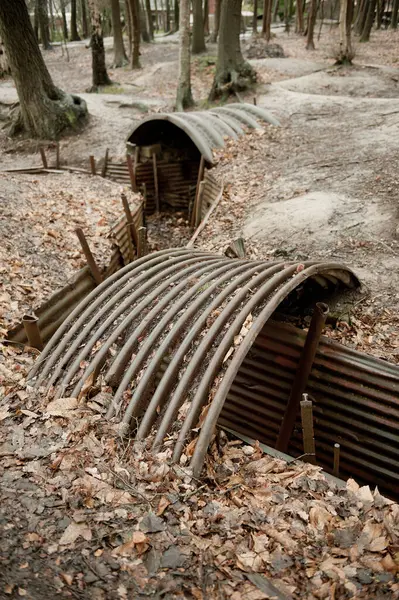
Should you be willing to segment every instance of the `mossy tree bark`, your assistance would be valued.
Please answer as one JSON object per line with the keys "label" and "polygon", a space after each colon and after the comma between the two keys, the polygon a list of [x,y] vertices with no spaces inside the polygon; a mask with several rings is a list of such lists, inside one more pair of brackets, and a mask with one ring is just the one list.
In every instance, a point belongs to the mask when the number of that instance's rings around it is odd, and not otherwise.
{"label": "mossy tree bark", "polygon": [[256,81],[256,73],[249,63],[244,60],[241,50],[240,42],[241,14],[242,0],[223,0],[221,10],[220,26],[218,48],[218,53],[215,77],[209,99],[212,101],[218,97],[227,95],[246,88]]}
{"label": "mossy tree bark", "polygon": [[92,31],[91,36],[92,64],[92,91],[97,91],[98,87],[112,84],[107,72],[105,60],[105,52],[103,39],[101,15],[97,0],[89,0],[89,5]]}
{"label": "mossy tree bark", "polygon": [[205,51],[206,49],[204,31],[204,18],[203,13],[202,0],[193,0],[193,19],[192,42],[192,53],[197,54]]}
{"label": "mossy tree bark", "polygon": [[188,108],[194,104],[191,89],[190,56],[190,0],[181,0],[180,4],[179,27],[179,31],[180,35],[179,40],[179,72],[176,105],[176,111],[182,111],[186,108]]}
{"label": "mossy tree bark", "polygon": [[111,0],[111,12],[113,33],[114,49],[114,56],[113,67],[121,67],[127,63],[127,58],[124,45],[122,31],[120,9],[120,5],[119,0]]}
{"label": "mossy tree bark", "polygon": [[19,99],[19,106],[15,114],[11,133],[24,131],[32,137],[47,139],[56,139],[64,128],[78,125],[87,112],[87,105],[79,96],[68,95],[54,85],[44,61],[34,34],[25,0],[0,0],[0,36],[4,43]]}

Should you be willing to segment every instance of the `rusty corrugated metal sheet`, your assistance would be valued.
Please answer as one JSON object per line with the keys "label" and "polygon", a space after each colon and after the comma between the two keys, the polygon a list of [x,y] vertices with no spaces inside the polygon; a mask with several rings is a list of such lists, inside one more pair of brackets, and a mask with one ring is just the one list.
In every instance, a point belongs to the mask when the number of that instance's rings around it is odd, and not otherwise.
{"label": "rusty corrugated metal sheet", "polygon": [[[264,325],[284,299],[297,289],[305,287],[311,281],[334,290],[340,285],[356,286],[359,282],[350,270],[338,263],[292,263],[240,260],[187,249],[171,249],[155,253],[133,262],[104,282],[77,307],[43,351],[41,360],[31,373],[36,385],[55,386],[57,396],[71,395],[76,398],[89,375],[101,372],[105,381],[115,388],[113,403],[108,413],[108,418],[117,415],[125,429],[138,422],[137,438],[143,439],[156,421],[158,427],[154,445],[159,448],[175,420],[176,413],[184,402],[190,398],[191,403],[175,447],[174,459],[178,461],[203,406],[208,403],[211,388],[212,400],[201,430],[192,461],[194,472],[199,473],[215,426],[226,397],[247,354]],[[235,347],[235,338],[242,332],[250,314],[251,324],[239,346]],[[164,407],[161,416],[158,407]]]}
{"label": "rusty corrugated metal sheet", "polygon": [[[346,477],[353,476],[366,483],[377,485],[385,492],[398,497],[399,485],[399,367],[382,360],[357,352],[322,336],[313,366],[307,388],[314,401],[314,417],[317,463],[328,471],[332,472],[334,443],[341,444],[341,474]],[[220,423],[274,447],[306,337],[306,333],[289,325],[278,323],[267,323],[247,355],[229,391],[220,419]],[[294,456],[303,455],[303,444],[299,414],[288,452]]]}

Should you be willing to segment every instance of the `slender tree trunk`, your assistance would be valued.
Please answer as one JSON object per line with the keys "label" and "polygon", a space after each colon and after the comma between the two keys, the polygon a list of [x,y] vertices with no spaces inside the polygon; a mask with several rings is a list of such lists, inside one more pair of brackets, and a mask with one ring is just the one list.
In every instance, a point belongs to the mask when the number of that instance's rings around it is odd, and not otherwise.
{"label": "slender tree trunk", "polygon": [[157,0],[154,0],[155,12],[155,31],[159,32],[159,22],[158,7]]}
{"label": "slender tree trunk", "polygon": [[82,34],[84,38],[88,38],[89,36],[89,27],[87,13],[87,6],[86,1],[88,0],[81,0],[81,7],[82,27]]}
{"label": "slender tree trunk", "polygon": [[3,43],[1,37],[0,40],[0,79],[10,74],[12,74],[11,73],[6,53],[5,47]]}
{"label": "slender tree trunk", "polygon": [[174,0],[174,30],[176,33],[179,29],[180,12],[179,11],[179,0]]}
{"label": "slender tree trunk", "polygon": [[258,0],[254,0],[253,13],[253,20],[252,27],[253,35],[257,35],[257,30],[258,22],[257,18],[258,14]]}
{"label": "slender tree trunk", "polygon": [[372,27],[374,22],[376,5],[377,0],[369,0],[368,4],[368,8],[366,20],[361,35],[360,42],[365,42],[369,41]]}
{"label": "slender tree trunk", "polygon": [[91,37],[92,63],[92,91],[97,91],[99,86],[111,85],[111,81],[106,70],[105,53],[103,38],[101,15],[98,4],[98,0],[89,0],[89,6],[92,30]]}
{"label": "slender tree trunk", "polygon": [[40,36],[42,44],[44,50],[47,50],[51,48],[49,34],[49,26],[48,9],[48,5],[47,0],[38,0],[38,19],[40,32]]}
{"label": "slender tree trunk", "polygon": [[80,97],[66,94],[54,85],[44,61],[35,37],[25,0],[0,0],[0,35],[4,44],[20,102],[17,116],[12,129],[12,133],[23,130],[33,137],[48,139],[55,139],[63,129],[77,125],[79,120],[87,114],[87,105]]}
{"label": "slender tree trunk", "polygon": [[146,12],[144,4],[144,0],[139,0],[138,5],[139,3],[139,8],[140,28],[142,40],[143,42],[147,43],[151,42],[148,28],[148,24]]}
{"label": "slender tree trunk", "polygon": [[71,34],[70,41],[79,41],[80,39],[77,28],[77,9],[76,0],[71,0],[71,17],[70,28]]}
{"label": "slender tree trunk", "polygon": [[226,95],[247,88],[249,84],[256,82],[256,74],[250,64],[244,60],[241,50],[240,41],[241,16],[242,0],[223,0],[222,2],[216,71],[212,89],[209,98],[212,102],[217,96]]}
{"label": "slender tree trunk", "polygon": [[130,65],[132,69],[137,69],[141,68],[139,57],[140,57],[140,13],[139,0],[128,0],[130,9],[130,14],[132,29],[132,38],[133,36],[132,49],[130,59],[131,62]]}
{"label": "slender tree trunk", "polygon": [[314,29],[316,20],[317,12],[317,0],[311,0],[310,12],[308,18],[307,37],[306,50],[315,50],[314,39]]}
{"label": "slender tree trunk", "polygon": [[68,29],[66,16],[65,5],[65,0],[61,0],[60,5],[62,21],[62,23],[63,37],[65,41],[68,40]]}
{"label": "slender tree trunk", "polygon": [[392,15],[390,27],[393,29],[397,29],[398,25],[398,20],[399,4],[399,0],[394,0],[393,2]]}
{"label": "slender tree trunk", "polygon": [[218,38],[218,35],[220,27],[220,22],[221,6],[222,0],[216,0],[215,3],[214,25],[214,27],[211,36],[211,40],[210,38],[211,43],[216,43]]}
{"label": "slender tree trunk", "polygon": [[264,0],[264,8],[262,26],[262,35],[268,43],[271,38],[271,29],[272,7],[272,0]]}
{"label": "slender tree trunk", "polygon": [[299,35],[303,35],[304,31],[304,20],[303,7],[302,0],[297,0],[296,5],[296,31]]}
{"label": "slender tree trunk", "polygon": [[209,2],[208,0],[204,0],[204,33],[207,37],[208,36],[210,32],[209,21]]}
{"label": "slender tree trunk", "polygon": [[131,16],[131,12],[129,2],[129,0],[126,0],[126,4],[125,8],[127,23],[128,34],[129,44],[129,54],[130,58],[132,56],[133,48],[133,32]]}
{"label": "slender tree trunk", "polygon": [[49,0],[50,23],[50,41],[53,41],[54,39],[54,35],[56,31],[55,24],[54,14],[53,7],[53,0]]}
{"label": "slender tree trunk", "polygon": [[111,0],[111,6],[112,22],[114,45],[114,60],[113,67],[120,67],[127,63],[127,58],[124,46],[123,39],[121,22],[120,7],[119,0]]}
{"label": "slender tree trunk", "polygon": [[190,0],[180,0],[180,12],[179,29],[180,33],[179,42],[179,72],[176,105],[176,110],[180,112],[194,104],[191,89],[190,58]]}
{"label": "slender tree trunk", "polygon": [[273,13],[273,22],[277,22],[278,11],[279,7],[279,0],[275,0],[274,3],[273,9],[272,15]]}
{"label": "slender tree trunk", "polygon": [[168,33],[171,29],[171,24],[170,5],[170,0],[165,0],[166,12],[166,21],[165,28]]}
{"label": "slender tree trunk", "polygon": [[358,35],[362,35],[361,34],[364,28],[367,17],[368,7],[368,0],[361,0],[357,18],[355,24],[355,30]]}
{"label": "slender tree trunk", "polygon": [[340,9],[339,25],[340,33],[340,44],[339,57],[336,64],[352,64],[353,54],[351,36],[351,29],[353,14],[353,0],[341,0]]}
{"label": "slender tree trunk", "polygon": [[202,0],[193,0],[193,19],[192,42],[192,54],[198,54],[206,50],[204,32],[204,22],[202,4]]}
{"label": "slender tree trunk", "polygon": [[148,29],[150,40],[154,40],[154,29],[152,15],[151,4],[150,0],[145,0],[146,15],[147,21]]}

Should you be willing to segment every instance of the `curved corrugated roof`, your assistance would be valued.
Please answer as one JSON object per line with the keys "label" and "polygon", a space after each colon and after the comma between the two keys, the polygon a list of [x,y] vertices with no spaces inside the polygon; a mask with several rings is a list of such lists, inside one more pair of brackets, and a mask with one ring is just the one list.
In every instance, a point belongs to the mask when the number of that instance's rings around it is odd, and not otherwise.
{"label": "curved corrugated roof", "polygon": [[[158,430],[153,447],[159,447],[172,427],[179,408],[190,398],[190,406],[175,447],[174,459],[178,461],[203,406],[210,402],[210,407],[203,423],[192,461],[196,474],[200,471],[212,433],[230,388],[244,359],[263,326],[285,298],[311,280],[324,287],[334,289],[341,284],[352,287],[358,285],[357,277],[342,264],[309,262],[304,264],[230,259],[206,252],[183,249],[168,249],[134,261],[102,283],[71,313],[44,350],[31,376],[36,378],[36,385],[55,386],[57,397],[78,396],[88,378],[102,372],[102,378],[116,390],[107,417],[118,417],[127,429],[136,422],[138,439],[145,438],[156,422]],[[240,345],[235,346],[235,337],[240,334],[248,316],[252,314],[252,323]]]}
{"label": "curved corrugated roof", "polygon": [[[205,111],[190,112],[162,113],[150,116],[136,125],[128,136],[127,141],[139,145],[147,145],[144,140],[150,132],[149,124],[153,123],[155,128],[160,121],[167,121],[179,128],[189,137],[208,163],[213,163],[213,149],[222,148],[226,137],[236,138],[244,133],[243,127],[254,128],[260,128],[258,121],[263,121],[278,126],[279,122],[271,113],[257,106],[245,103],[235,103]],[[153,143],[153,131],[151,131],[151,143]]]}

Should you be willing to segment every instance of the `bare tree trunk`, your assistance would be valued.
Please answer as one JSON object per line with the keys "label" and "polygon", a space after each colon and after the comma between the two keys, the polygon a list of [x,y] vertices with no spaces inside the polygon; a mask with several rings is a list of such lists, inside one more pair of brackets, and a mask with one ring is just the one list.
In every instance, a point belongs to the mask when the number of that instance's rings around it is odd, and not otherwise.
{"label": "bare tree trunk", "polygon": [[271,29],[272,7],[272,0],[264,0],[264,8],[262,26],[262,35],[268,43],[271,38]]}
{"label": "bare tree trunk", "polygon": [[39,42],[39,22],[38,15],[39,11],[38,8],[38,4],[39,0],[35,0],[34,8],[33,25],[34,32],[36,40]]}
{"label": "bare tree trunk", "polygon": [[140,13],[139,0],[128,0],[130,9],[130,14],[132,29],[132,35],[133,39],[132,48],[130,59],[132,69],[137,69],[141,68],[139,57],[140,57]]}
{"label": "bare tree trunk", "polygon": [[180,12],[179,29],[180,33],[179,44],[179,72],[176,105],[176,111],[182,111],[194,104],[191,89],[190,58],[190,0],[180,0]]}
{"label": "bare tree trunk", "polygon": [[145,0],[146,15],[148,28],[148,32],[149,34],[150,40],[154,40],[154,31],[151,6],[150,0]]}
{"label": "bare tree trunk", "polygon": [[359,7],[358,13],[354,27],[355,31],[360,36],[364,28],[367,17],[368,7],[368,0],[361,0]]}
{"label": "bare tree trunk", "polygon": [[0,36],[3,40],[19,99],[19,109],[12,130],[12,134],[22,130],[34,137],[48,139],[55,139],[63,129],[74,126],[87,114],[87,107],[85,102],[77,96],[68,95],[54,85],[44,61],[35,37],[25,0],[0,0]]}
{"label": "bare tree trunk", "polygon": [[121,67],[127,62],[127,58],[124,46],[123,39],[121,22],[120,7],[119,0],[111,0],[112,26],[113,30],[114,48],[114,58],[113,67]]}
{"label": "bare tree trunk", "polygon": [[82,27],[82,34],[84,38],[88,38],[89,36],[89,28],[87,14],[87,8],[86,1],[88,0],[81,0],[81,7]]}
{"label": "bare tree trunk", "polygon": [[351,38],[351,29],[353,14],[353,0],[341,0],[340,9],[339,25],[340,33],[340,43],[339,56],[337,60],[337,64],[352,64],[353,52]]}
{"label": "bare tree trunk", "polygon": [[208,36],[210,32],[209,21],[209,0],[204,0],[204,33],[207,37]]}
{"label": "bare tree trunk", "polygon": [[170,7],[170,0],[165,0],[166,12],[166,23],[165,28],[168,33],[171,29]]}
{"label": "bare tree trunk", "polygon": [[179,29],[180,13],[179,3],[179,0],[174,0],[174,30],[176,33]]}
{"label": "bare tree trunk", "polygon": [[55,24],[54,14],[53,7],[53,0],[49,0],[50,23],[50,41],[53,41],[54,39],[54,35],[56,31]]}
{"label": "bare tree trunk", "polygon": [[204,32],[204,22],[202,6],[202,0],[193,0],[193,19],[192,42],[192,53],[197,54],[206,51]]}
{"label": "bare tree trunk", "polygon": [[129,2],[129,0],[126,0],[125,10],[126,14],[127,24],[128,33],[129,45],[129,56],[131,57],[133,50],[133,32],[131,16],[131,12]]}
{"label": "bare tree trunk", "polygon": [[147,43],[151,42],[148,28],[148,24],[145,7],[144,4],[144,0],[139,0],[138,5],[139,3],[139,8],[140,28],[142,40],[143,42]]}
{"label": "bare tree trunk", "polygon": [[60,3],[60,7],[62,20],[62,24],[63,36],[64,40],[68,40],[68,29],[66,16],[65,5],[65,1],[67,0],[61,0]]}
{"label": "bare tree trunk", "polygon": [[399,4],[399,0],[394,0],[393,3],[392,11],[392,15],[390,27],[393,29],[397,29],[398,25],[398,20]]}
{"label": "bare tree trunk", "polygon": [[369,41],[370,37],[371,30],[374,22],[375,17],[376,1],[378,0],[369,0],[366,20],[362,32],[360,42],[365,42]]}
{"label": "bare tree trunk", "polygon": [[279,0],[275,0],[274,5],[272,11],[273,9],[272,16],[273,22],[277,22],[278,11],[279,7]]}
{"label": "bare tree trunk", "polygon": [[97,91],[98,87],[112,84],[106,69],[104,44],[103,39],[101,15],[98,4],[98,0],[89,0],[89,6],[92,30],[91,37],[92,63],[92,91]]}
{"label": "bare tree trunk", "polygon": [[242,0],[223,0],[222,2],[216,71],[212,88],[209,98],[212,102],[218,96],[234,93],[238,90],[246,89],[248,85],[256,81],[256,74],[250,64],[244,60],[241,50],[240,41],[241,15]]}
{"label": "bare tree trunk", "polygon": [[258,0],[254,0],[253,13],[253,21],[252,26],[253,34],[256,35],[257,35],[257,28],[258,24],[257,20],[258,12]]}
{"label": "bare tree trunk", "polygon": [[70,41],[79,41],[80,39],[77,28],[77,9],[76,0],[71,0],[71,19],[70,28],[71,34]]}
{"label": "bare tree trunk", "polygon": [[217,42],[217,40],[220,27],[220,22],[221,6],[222,0],[216,0],[215,3],[214,25],[214,28],[212,32],[210,40],[212,44]]}
{"label": "bare tree trunk", "polygon": [[39,24],[40,36],[42,44],[44,50],[47,50],[51,48],[49,34],[48,4],[46,0],[38,0],[38,20]]}
{"label": "bare tree trunk", "polygon": [[307,35],[307,39],[306,50],[315,50],[314,39],[314,29],[316,20],[317,12],[317,0],[311,0],[311,4],[310,11],[308,19]]}
{"label": "bare tree trunk", "polygon": [[303,5],[302,0],[297,0],[296,5],[296,31],[299,35],[303,35],[304,31],[304,24]]}
{"label": "bare tree trunk", "polygon": [[10,75],[11,73],[6,53],[5,47],[3,43],[1,37],[0,39],[0,79],[6,76],[6,75]]}

